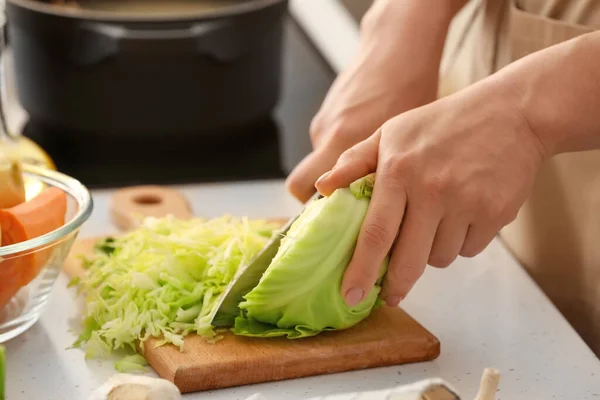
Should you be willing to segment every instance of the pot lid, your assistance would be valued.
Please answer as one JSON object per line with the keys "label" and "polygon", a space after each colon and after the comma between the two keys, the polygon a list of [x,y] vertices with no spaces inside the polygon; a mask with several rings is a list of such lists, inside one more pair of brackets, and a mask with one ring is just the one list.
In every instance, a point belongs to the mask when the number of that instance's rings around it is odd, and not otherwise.
{"label": "pot lid", "polygon": [[188,20],[209,19],[233,16],[259,10],[277,4],[286,2],[286,0],[44,0],[0,0],[7,3],[23,8],[38,12],[70,18],[91,20],[114,21],[159,21],[163,22]]}

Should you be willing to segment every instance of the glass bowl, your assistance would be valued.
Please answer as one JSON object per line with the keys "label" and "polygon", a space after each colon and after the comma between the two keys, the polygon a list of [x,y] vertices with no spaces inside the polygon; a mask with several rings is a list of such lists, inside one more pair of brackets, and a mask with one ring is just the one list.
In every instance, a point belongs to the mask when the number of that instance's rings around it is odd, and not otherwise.
{"label": "glass bowl", "polygon": [[[23,165],[23,174],[26,191],[26,199],[30,200],[47,187],[56,187],[67,193],[67,208],[64,225],[44,235],[22,242],[6,246],[0,246],[0,297],[10,298],[4,307],[0,308],[0,344],[23,333],[37,321],[42,313],[58,275],[82,224],[89,218],[93,208],[91,196],[87,188],[75,179],[58,172],[34,165]],[[18,258],[35,257],[35,260],[40,260],[37,275],[24,286],[8,284],[13,270]]]}

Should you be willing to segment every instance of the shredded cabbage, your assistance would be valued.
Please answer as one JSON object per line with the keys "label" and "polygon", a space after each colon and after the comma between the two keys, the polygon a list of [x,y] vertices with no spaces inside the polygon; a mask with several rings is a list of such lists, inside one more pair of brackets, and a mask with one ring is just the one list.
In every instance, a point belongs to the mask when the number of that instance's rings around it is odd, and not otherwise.
{"label": "shredded cabbage", "polygon": [[[201,219],[179,220],[172,217],[144,219],[141,227],[121,237],[106,239],[96,244],[94,255],[84,259],[85,276],[71,282],[86,297],[83,327],[75,346],[85,348],[86,358],[106,357],[114,350],[124,350],[143,351],[144,342],[151,337],[161,337],[158,345],[173,344],[183,350],[185,336],[193,332],[212,340],[219,338],[210,323],[219,298],[240,267],[246,264],[257,255],[279,226],[266,221],[226,216],[208,220]],[[136,369],[140,363],[127,359],[116,367],[122,369]]]}
{"label": "shredded cabbage", "polygon": [[120,360],[115,363],[115,369],[119,372],[125,373],[138,371],[143,372],[148,364],[147,360],[142,356],[138,354],[126,356]]}

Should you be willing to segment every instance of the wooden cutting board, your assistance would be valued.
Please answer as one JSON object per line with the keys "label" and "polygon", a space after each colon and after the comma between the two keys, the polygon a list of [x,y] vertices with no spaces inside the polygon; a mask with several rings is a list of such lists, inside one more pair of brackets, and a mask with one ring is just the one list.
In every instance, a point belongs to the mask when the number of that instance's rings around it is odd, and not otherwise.
{"label": "wooden cutting board", "polygon": [[[171,345],[154,348],[155,339],[150,339],[146,344],[145,356],[158,375],[173,382],[184,393],[347,371],[433,360],[440,355],[440,343],[438,339],[400,308],[381,307],[373,312],[369,317],[354,327],[343,331],[328,332],[309,338],[291,340],[283,338],[262,339],[242,337],[227,333],[223,340],[211,345],[202,337],[191,335],[186,338],[183,352]],[[133,212],[158,216],[169,212],[165,204],[174,204],[178,207],[177,215],[183,218],[191,215],[188,203],[182,195],[164,188],[154,187],[138,187],[118,191],[113,199],[112,208],[113,219],[120,228],[130,228],[135,221],[128,216]],[[64,265],[65,272],[71,276],[79,276],[84,273],[78,255],[90,254],[96,241],[102,238],[90,238],[76,241]]]}

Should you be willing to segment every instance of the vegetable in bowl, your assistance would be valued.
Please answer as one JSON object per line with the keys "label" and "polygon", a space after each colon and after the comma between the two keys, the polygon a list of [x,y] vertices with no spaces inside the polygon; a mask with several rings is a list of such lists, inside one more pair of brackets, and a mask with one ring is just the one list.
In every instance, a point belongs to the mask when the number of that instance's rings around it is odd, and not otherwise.
{"label": "vegetable in bowl", "polygon": [[0,344],[21,334],[35,324],[42,314],[63,264],[82,225],[89,217],[94,206],[89,191],[78,180],[53,170],[28,164],[22,164],[23,177],[16,180],[25,183],[26,194],[24,200],[7,208],[0,207],[0,312],[3,317],[0,321]]}

